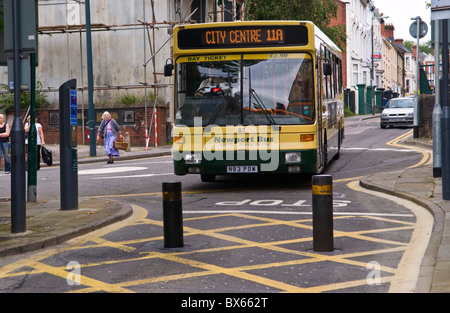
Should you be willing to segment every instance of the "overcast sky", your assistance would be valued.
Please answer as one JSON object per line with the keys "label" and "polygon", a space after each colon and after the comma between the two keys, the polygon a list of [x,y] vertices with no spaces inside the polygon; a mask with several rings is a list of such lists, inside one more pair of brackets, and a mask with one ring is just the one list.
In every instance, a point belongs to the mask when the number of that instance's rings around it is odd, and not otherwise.
{"label": "overcast sky", "polygon": [[428,24],[428,32],[427,36],[420,40],[425,42],[431,40],[431,28],[430,24],[431,14],[431,10],[426,8],[426,3],[432,0],[373,0],[374,4],[384,16],[390,16],[386,20],[386,24],[394,24],[395,29],[394,36],[397,39],[402,39],[412,41],[416,41],[409,33],[409,26],[413,23],[412,18],[419,16]]}

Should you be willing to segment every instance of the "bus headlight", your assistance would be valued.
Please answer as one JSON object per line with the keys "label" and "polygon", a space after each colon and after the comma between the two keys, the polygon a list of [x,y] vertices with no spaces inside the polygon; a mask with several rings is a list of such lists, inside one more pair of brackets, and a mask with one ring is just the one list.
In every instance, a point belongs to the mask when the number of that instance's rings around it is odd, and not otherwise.
{"label": "bus headlight", "polygon": [[184,161],[185,159],[186,164],[200,164],[201,162],[202,157],[201,154],[188,154],[184,156]]}
{"label": "bus headlight", "polygon": [[296,163],[301,162],[301,153],[299,152],[288,152],[290,153],[285,153],[285,162],[288,163]]}

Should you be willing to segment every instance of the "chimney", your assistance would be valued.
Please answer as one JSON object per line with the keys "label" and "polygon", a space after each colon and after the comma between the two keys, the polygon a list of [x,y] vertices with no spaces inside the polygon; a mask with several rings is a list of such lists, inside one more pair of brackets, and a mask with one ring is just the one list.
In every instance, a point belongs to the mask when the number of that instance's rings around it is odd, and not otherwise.
{"label": "chimney", "polygon": [[392,42],[394,39],[394,32],[395,28],[393,24],[388,24],[386,25],[382,24],[382,36],[391,40]]}
{"label": "chimney", "polygon": [[394,39],[394,44],[399,44],[403,45],[404,41],[403,39]]}

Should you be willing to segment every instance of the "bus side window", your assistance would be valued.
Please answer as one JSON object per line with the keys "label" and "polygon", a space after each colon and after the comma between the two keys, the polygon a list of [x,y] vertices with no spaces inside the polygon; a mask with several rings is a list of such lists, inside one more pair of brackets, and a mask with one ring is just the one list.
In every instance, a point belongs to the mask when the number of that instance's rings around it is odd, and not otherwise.
{"label": "bus side window", "polygon": [[331,76],[332,74],[332,67],[330,62],[324,62],[323,65],[323,75],[327,76]]}

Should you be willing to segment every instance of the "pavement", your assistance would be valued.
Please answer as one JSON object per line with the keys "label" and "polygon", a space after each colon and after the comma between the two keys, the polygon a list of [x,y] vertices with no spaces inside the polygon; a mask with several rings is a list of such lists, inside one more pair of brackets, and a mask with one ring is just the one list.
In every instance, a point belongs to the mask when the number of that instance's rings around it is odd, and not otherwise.
{"label": "pavement", "polygon": [[[132,206],[119,202],[79,197],[79,210],[63,210],[60,200],[38,198],[38,202],[26,202],[26,232],[17,234],[11,233],[11,205],[10,198],[0,198],[0,257],[28,252],[56,245],[127,218],[132,214]],[[147,149],[138,147],[131,147],[130,151],[121,151],[121,156],[115,160],[130,160],[162,156],[171,154],[171,146],[151,147]],[[102,145],[97,145],[96,157],[90,157],[90,146],[80,144],[77,148],[78,158],[78,164],[83,164],[103,162],[107,163],[107,158]],[[59,145],[45,145],[52,152],[53,162],[52,166],[59,166]],[[45,163],[41,163],[41,167],[47,167]]]}
{"label": "pavement", "polygon": [[[27,203],[27,232],[18,234],[12,234],[10,218],[11,210],[10,199],[0,199],[0,257],[28,252],[56,245],[73,238],[82,235],[124,219],[131,215],[132,211],[131,206],[123,203],[101,199],[79,198],[79,210],[73,211],[65,211],[60,209],[60,200],[42,200],[36,203]],[[434,217],[434,225],[429,244],[423,259],[415,292],[420,293],[445,293],[450,292],[450,201],[442,200],[442,179],[433,177],[432,163],[418,167],[387,173],[378,173],[361,178],[360,185],[365,188],[381,192],[412,201],[430,211]],[[153,157],[166,155],[170,155],[170,145],[146,150],[142,148],[131,148],[131,152],[121,152],[121,160]],[[82,164],[108,161],[101,146],[97,146],[97,157],[89,157],[90,151],[88,146],[78,146],[78,163]],[[424,139],[409,139],[404,140],[404,145],[418,145],[423,149],[432,150],[432,141]],[[59,160],[58,146],[48,146],[53,152],[54,166],[58,166]]]}

